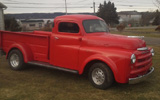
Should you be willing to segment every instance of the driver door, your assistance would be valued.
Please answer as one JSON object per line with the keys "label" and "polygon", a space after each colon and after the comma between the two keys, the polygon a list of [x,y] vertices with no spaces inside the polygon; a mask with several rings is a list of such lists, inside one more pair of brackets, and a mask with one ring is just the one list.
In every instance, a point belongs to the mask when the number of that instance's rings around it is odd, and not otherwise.
{"label": "driver door", "polygon": [[53,61],[51,61],[53,65],[60,67],[76,70],[78,65],[79,51],[81,43],[81,38],[82,38],[81,34],[80,29],[77,23],[73,22],[59,22],[58,25],[58,30],[56,34],[51,38],[54,40],[53,43],[53,49],[50,51],[53,52],[53,58],[50,59]]}

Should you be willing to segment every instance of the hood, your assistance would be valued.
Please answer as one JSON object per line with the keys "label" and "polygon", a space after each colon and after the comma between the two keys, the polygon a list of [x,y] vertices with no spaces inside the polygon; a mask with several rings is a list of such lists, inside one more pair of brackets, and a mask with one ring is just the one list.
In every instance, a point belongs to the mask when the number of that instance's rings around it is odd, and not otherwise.
{"label": "hood", "polygon": [[107,33],[109,34],[104,33],[106,34],[98,33],[92,33],[94,34],[89,34],[87,37],[87,44],[93,46],[98,46],[113,47],[127,49],[136,50],[137,48],[146,47],[146,45],[145,41],[138,38],[131,38],[126,36],[120,35],[111,34]]}

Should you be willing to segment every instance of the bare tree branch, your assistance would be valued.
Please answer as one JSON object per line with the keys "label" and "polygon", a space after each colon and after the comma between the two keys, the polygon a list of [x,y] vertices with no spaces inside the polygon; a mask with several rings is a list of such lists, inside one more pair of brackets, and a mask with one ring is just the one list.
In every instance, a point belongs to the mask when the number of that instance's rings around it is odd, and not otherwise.
{"label": "bare tree branch", "polygon": [[158,7],[159,10],[160,8],[160,0],[154,0],[154,2],[153,2],[156,7]]}

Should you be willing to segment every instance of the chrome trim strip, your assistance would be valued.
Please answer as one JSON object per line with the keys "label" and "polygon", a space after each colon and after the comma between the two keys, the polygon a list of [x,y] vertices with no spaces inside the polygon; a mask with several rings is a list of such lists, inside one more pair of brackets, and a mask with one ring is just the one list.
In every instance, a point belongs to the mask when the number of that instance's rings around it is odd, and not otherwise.
{"label": "chrome trim strip", "polygon": [[154,69],[154,67],[152,67],[148,73],[144,75],[139,76],[135,78],[129,78],[129,84],[135,84],[140,82],[146,79],[153,73]]}
{"label": "chrome trim strip", "polygon": [[137,48],[138,51],[141,51],[148,50],[148,47],[144,47],[140,48]]}
{"label": "chrome trim strip", "polygon": [[144,36],[127,36],[130,38],[135,38],[144,39]]}
{"label": "chrome trim strip", "polygon": [[28,64],[36,65],[49,68],[60,70],[73,73],[78,74],[78,71],[64,68],[51,65],[47,63],[40,62],[32,61],[33,62],[28,62]]}

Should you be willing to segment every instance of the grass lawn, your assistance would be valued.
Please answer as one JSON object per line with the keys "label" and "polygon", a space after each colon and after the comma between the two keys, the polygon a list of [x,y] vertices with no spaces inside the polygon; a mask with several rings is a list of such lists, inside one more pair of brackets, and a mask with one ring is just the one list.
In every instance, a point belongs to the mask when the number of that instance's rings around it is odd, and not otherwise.
{"label": "grass lawn", "polygon": [[10,69],[8,64],[4,57],[3,56],[0,60],[0,100],[159,100],[160,96],[160,76],[159,72],[160,68],[160,47],[156,46],[153,46],[154,50],[155,48],[156,54],[154,58],[153,57],[153,62],[155,67],[155,71],[151,77],[147,80],[141,83],[133,85],[123,84],[119,84],[115,83],[112,87],[106,90],[100,90],[93,87],[91,85],[87,79],[85,77],[65,72],[51,69],[49,69],[37,66],[28,66],[28,68],[22,71],[14,71]]}

